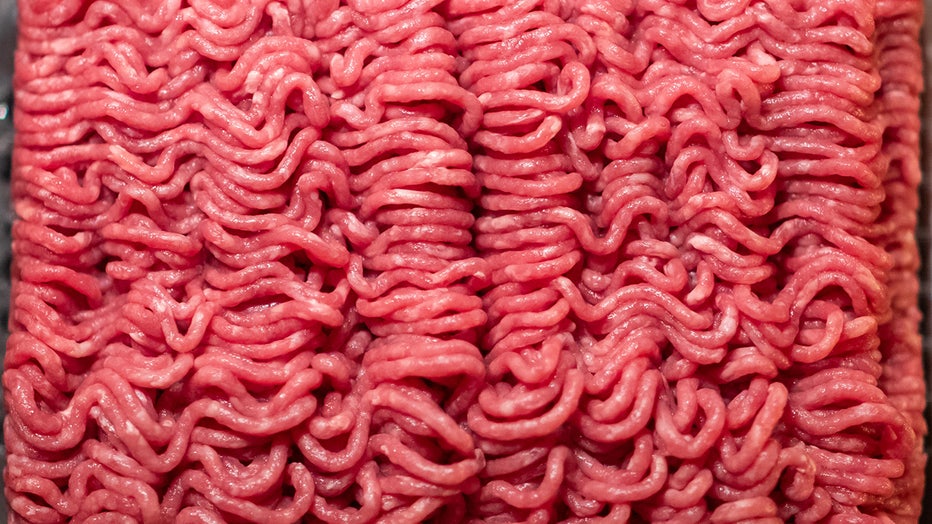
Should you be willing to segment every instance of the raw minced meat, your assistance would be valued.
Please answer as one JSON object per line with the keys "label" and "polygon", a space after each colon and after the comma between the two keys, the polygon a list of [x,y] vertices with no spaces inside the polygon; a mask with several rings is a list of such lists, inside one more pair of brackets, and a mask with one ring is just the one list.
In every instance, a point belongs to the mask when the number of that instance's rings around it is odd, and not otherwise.
{"label": "raw minced meat", "polygon": [[767,0],[473,1],[469,0],[140,2],[23,0],[16,65],[12,330],[5,362],[6,495],[17,522],[103,521],[180,522],[914,522],[918,519],[925,461],[916,246],[921,4],[916,0]]}

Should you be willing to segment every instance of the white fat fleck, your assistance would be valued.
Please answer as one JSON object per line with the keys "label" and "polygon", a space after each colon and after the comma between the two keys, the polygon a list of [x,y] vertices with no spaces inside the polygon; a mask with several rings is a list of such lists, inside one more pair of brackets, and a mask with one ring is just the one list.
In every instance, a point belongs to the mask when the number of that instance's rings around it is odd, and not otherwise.
{"label": "white fat fleck", "polygon": [[69,55],[73,54],[74,46],[73,39],[57,39],[50,44],[51,49],[54,54],[65,55]]}
{"label": "white fat fleck", "polygon": [[775,57],[760,46],[756,45],[752,45],[748,51],[748,55],[753,62],[759,65],[773,65],[777,63]]}
{"label": "white fat fleck", "polygon": [[143,404],[149,404],[150,402],[147,396],[141,391],[137,389],[137,390],[134,391],[135,394],[140,400]]}
{"label": "white fat fleck", "polygon": [[696,235],[689,238],[688,245],[697,249],[702,250],[707,252],[713,249],[713,245],[712,240],[708,237],[704,235]]}
{"label": "white fat fleck", "polygon": [[766,163],[761,166],[761,168],[759,171],[760,175],[765,178],[771,178],[775,176],[775,168],[772,164]]}
{"label": "white fat fleck", "polygon": [[422,159],[417,162],[417,167],[432,167],[437,165],[446,155],[444,151],[433,150],[422,158]]}
{"label": "white fat fleck", "polygon": [[99,427],[104,431],[108,433],[112,434],[116,433],[114,425],[109,420],[98,406],[93,406],[89,411],[90,416],[95,419]]}
{"label": "white fat fleck", "polygon": [[519,70],[513,70],[508,72],[504,76],[504,85],[520,85],[526,77],[523,72]]}
{"label": "white fat fleck", "polygon": [[723,332],[731,333],[736,331],[738,326],[737,319],[732,316],[728,316],[722,321],[721,328]]}
{"label": "white fat fleck", "polygon": [[606,128],[603,121],[593,121],[588,123],[586,129],[587,133],[593,134],[598,133],[604,133],[606,130]]}
{"label": "white fat fleck", "polygon": [[136,427],[131,421],[127,420],[125,421],[124,428],[125,432],[132,435],[138,435],[139,433],[138,429]]}
{"label": "white fat fleck", "polygon": [[244,86],[248,92],[255,92],[258,88],[261,83],[262,79],[262,74],[258,71],[252,71],[248,73],[245,81]]}
{"label": "white fat fleck", "polygon": [[221,412],[219,404],[215,402],[210,402],[203,414],[208,417],[213,418],[220,414]]}
{"label": "white fat fleck", "polygon": [[82,355],[82,356],[91,354],[95,349],[94,342],[87,340],[76,345],[78,349],[77,354]]}
{"label": "white fat fleck", "polygon": [[507,400],[500,403],[497,407],[501,412],[505,416],[512,416],[517,410],[516,402],[511,400]]}
{"label": "white fat fleck", "polygon": [[491,99],[492,95],[491,93],[483,93],[478,97],[478,101],[483,104],[487,103],[490,99]]}
{"label": "white fat fleck", "polygon": [[336,100],[342,100],[344,99],[346,95],[344,91],[342,90],[337,90],[331,94],[331,98],[332,98]]}
{"label": "white fat fleck", "polygon": [[254,430],[262,432],[267,432],[271,427],[272,420],[265,418],[261,421],[257,421],[252,424]]}

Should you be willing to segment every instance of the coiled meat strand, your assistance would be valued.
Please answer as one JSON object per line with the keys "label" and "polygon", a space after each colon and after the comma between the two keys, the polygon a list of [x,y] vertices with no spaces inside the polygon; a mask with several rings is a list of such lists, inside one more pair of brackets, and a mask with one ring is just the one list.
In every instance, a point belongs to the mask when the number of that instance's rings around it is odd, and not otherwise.
{"label": "coiled meat strand", "polygon": [[576,273],[582,256],[574,230],[588,220],[574,211],[580,203],[578,192],[586,174],[563,149],[568,114],[582,105],[590,80],[588,67],[594,56],[594,46],[586,33],[563,20],[555,2],[450,3],[450,25],[465,63],[458,80],[483,104],[483,120],[472,141],[479,149],[474,163],[482,188],[475,231],[477,251],[489,262],[492,285],[483,299],[489,315],[488,332],[480,345],[489,368],[489,380],[469,414],[469,426],[478,436],[489,463],[482,473],[483,489],[473,503],[478,506],[473,518],[489,522],[517,520],[546,521],[559,515],[558,489],[563,481],[569,450],[561,427],[575,411],[583,385],[581,372],[577,369],[573,328],[567,302],[550,284],[555,278]]}
{"label": "coiled meat strand", "polygon": [[356,296],[354,308],[360,322],[372,336],[365,351],[356,388],[365,409],[371,410],[371,426],[362,468],[371,468],[378,486],[365,485],[363,508],[355,515],[329,501],[323,502],[329,514],[317,513],[320,518],[367,518],[447,522],[463,518],[467,508],[464,497],[478,490],[478,473],[485,461],[470,432],[463,430],[467,408],[474,400],[486,371],[475,343],[486,316],[477,293],[489,271],[472,249],[473,202],[478,189],[465,139],[477,129],[480,107],[475,97],[456,84],[453,38],[434,9],[439,2],[414,1],[391,6],[368,2],[348,2],[317,23],[319,32],[330,37],[322,44],[330,67],[320,81],[335,99],[331,106],[333,123],[326,136],[341,149],[350,174],[349,182],[356,204],[333,219],[341,223],[354,252],[348,265],[348,278]]}

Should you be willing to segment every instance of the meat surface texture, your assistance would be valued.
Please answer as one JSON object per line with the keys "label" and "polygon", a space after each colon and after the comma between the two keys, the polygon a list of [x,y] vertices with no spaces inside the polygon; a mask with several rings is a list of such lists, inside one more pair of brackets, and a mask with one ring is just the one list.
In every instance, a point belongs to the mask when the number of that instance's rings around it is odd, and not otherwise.
{"label": "meat surface texture", "polygon": [[624,522],[917,523],[924,483],[925,390],[919,333],[917,224],[921,3],[917,0],[158,0],[21,0],[15,82],[11,333],[4,364],[5,494],[13,522],[620,523]]}

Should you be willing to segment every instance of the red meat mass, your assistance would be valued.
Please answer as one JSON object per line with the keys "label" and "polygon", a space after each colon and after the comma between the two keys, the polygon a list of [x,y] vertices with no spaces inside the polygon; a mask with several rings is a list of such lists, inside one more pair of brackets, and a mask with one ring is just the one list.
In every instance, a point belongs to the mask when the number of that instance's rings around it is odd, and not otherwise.
{"label": "red meat mass", "polygon": [[925,391],[920,352],[916,242],[921,4],[918,0],[382,0],[165,0],[22,0],[16,66],[12,329],[5,360],[5,492],[16,522],[325,522],[330,523],[917,522],[924,479]]}

